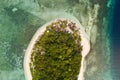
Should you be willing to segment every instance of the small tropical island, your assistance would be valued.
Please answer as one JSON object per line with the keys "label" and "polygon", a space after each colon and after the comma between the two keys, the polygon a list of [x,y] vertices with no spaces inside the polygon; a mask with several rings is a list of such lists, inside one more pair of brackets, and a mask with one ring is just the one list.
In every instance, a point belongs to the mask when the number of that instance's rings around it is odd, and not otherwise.
{"label": "small tropical island", "polygon": [[[24,63],[27,80],[78,80],[78,77],[80,73],[82,75],[80,72],[83,67],[81,67],[83,63],[83,58],[84,56],[82,55],[84,47],[82,44],[84,44],[80,29],[75,23],[69,20],[65,19],[58,19],[56,20],[51,22],[47,24],[40,28],[40,30],[36,32],[36,33],[32,39],[28,48],[26,52],[25,59]],[[83,80],[81,79],[83,78],[79,79],[79,80]]]}

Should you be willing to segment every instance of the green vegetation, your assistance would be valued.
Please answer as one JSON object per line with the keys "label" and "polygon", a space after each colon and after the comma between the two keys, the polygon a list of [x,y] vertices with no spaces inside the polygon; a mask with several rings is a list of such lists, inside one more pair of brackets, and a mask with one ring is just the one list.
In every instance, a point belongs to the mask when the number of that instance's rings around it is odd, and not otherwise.
{"label": "green vegetation", "polygon": [[[36,43],[35,45],[32,53],[30,66],[33,79],[34,80],[77,80],[77,76],[78,76],[80,70],[81,60],[82,56],[81,55],[82,46],[80,44],[81,39],[79,35],[78,35],[74,32],[73,34],[66,31],[56,30],[51,24],[50,27],[49,25],[44,33]],[[60,27],[65,28],[66,24],[64,24]]]}

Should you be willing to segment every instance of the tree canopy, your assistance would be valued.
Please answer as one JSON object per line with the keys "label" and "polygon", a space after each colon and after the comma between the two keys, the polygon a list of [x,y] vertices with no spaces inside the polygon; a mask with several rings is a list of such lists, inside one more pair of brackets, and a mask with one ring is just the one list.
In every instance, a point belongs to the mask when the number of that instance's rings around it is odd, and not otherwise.
{"label": "tree canopy", "polygon": [[[77,80],[77,77],[79,73],[81,64],[81,60],[82,56],[81,57],[82,46],[80,45],[81,39],[80,35],[77,35],[76,32],[70,33],[66,31],[57,30],[53,28],[53,25],[49,25],[46,30],[42,36],[37,40],[35,45],[34,46],[33,51],[31,57],[31,61],[30,66],[33,80]],[[63,27],[61,28],[65,28],[66,24],[65,24],[61,26]]]}

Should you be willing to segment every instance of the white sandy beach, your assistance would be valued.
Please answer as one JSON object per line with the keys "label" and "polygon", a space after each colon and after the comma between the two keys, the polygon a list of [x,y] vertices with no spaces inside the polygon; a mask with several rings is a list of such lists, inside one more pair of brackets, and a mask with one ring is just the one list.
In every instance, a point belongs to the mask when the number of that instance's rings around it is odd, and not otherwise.
{"label": "white sandy beach", "polygon": [[[32,42],[30,42],[25,54],[24,61],[24,66],[25,76],[26,80],[32,80],[32,76],[31,75],[29,63],[30,63],[30,59],[32,51],[33,48],[36,41],[39,37],[40,36],[43,34],[46,29],[46,26],[50,25],[51,23],[56,21],[58,19],[55,20],[50,22],[46,24],[39,28],[33,37],[31,41]],[[80,72],[78,76],[78,80],[84,80],[84,76],[83,78],[84,75],[85,69],[86,68],[84,59],[87,54],[88,54],[90,49],[90,45],[89,40],[86,34],[82,28],[83,27],[79,24],[76,25],[80,28],[80,34],[82,41],[81,39],[81,44],[83,47],[82,55],[82,59],[81,63]],[[72,21],[72,22],[76,23],[73,21]],[[65,20],[67,19],[62,19]]]}

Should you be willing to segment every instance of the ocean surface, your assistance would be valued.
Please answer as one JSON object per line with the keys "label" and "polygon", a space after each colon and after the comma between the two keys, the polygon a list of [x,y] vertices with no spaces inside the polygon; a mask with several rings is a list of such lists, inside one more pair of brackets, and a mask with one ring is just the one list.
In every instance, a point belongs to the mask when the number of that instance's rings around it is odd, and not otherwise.
{"label": "ocean surface", "polygon": [[120,51],[119,47],[120,41],[120,36],[119,38],[120,30],[120,26],[119,28],[120,22],[120,9],[119,4],[120,4],[119,0],[113,1],[115,0],[0,0],[0,80],[25,80],[23,65],[23,63],[25,52],[32,37],[39,27],[40,27],[46,23],[57,18],[74,18],[78,20],[81,23],[90,39],[91,49],[85,60],[86,64],[86,70],[84,74],[85,74],[85,80],[120,80],[120,67],[119,69],[120,54],[119,56]]}
{"label": "ocean surface", "polygon": [[112,42],[113,48],[112,46],[113,50],[113,53],[112,51],[113,56],[112,60],[113,62],[112,66],[113,64],[114,73],[114,80],[120,80],[120,67],[119,69],[120,64],[119,61],[120,63],[120,9],[119,4],[120,6],[120,0],[116,0],[115,4],[114,13],[113,17],[114,15],[113,19],[113,23],[112,36],[113,44]]}

